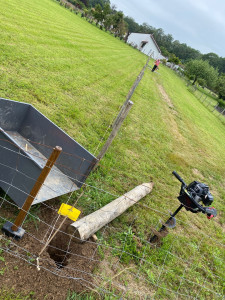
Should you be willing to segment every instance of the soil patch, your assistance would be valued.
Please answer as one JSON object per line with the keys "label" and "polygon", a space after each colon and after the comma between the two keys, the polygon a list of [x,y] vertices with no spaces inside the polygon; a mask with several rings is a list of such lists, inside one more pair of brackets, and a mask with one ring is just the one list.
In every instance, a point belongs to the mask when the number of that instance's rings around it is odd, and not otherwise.
{"label": "soil patch", "polygon": [[[8,290],[13,289],[16,294],[21,294],[26,295],[32,293],[31,299],[50,299],[65,300],[69,290],[79,293],[85,291],[89,292],[95,288],[93,271],[98,264],[97,244],[91,241],[81,244],[74,241],[71,235],[66,234],[66,228],[72,221],[67,221],[40,257],[40,271],[38,271],[36,257],[44,245],[51,231],[48,225],[44,223],[55,224],[56,229],[62,220],[58,216],[54,210],[41,206],[39,216],[43,222],[38,222],[33,220],[25,223],[23,227],[26,231],[25,235],[19,242],[0,234],[0,247],[5,250],[0,255],[4,259],[0,260],[1,280],[1,286]],[[14,219],[16,215],[1,207],[1,216]],[[55,223],[58,217],[60,219]]]}
{"label": "soil patch", "polygon": [[174,107],[171,100],[164,89],[160,84],[156,83],[161,95],[163,99],[168,105],[168,107],[170,110],[168,108],[167,122],[169,124],[170,130],[173,134],[176,139],[177,140],[182,144],[186,144],[186,140],[182,134],[180,132],[176,120],[175,122],[175,117],[174,115],[178,113],[174,110]]}
{"label": "soil patch", "polygon": [[174,108],[174,106],[171,100],[165,91],[163,87],[164,86],[162,86],[158,84],[157,85],[157,86],[163,99],[168,105],[170,108]]}
{"label": "soil patch", "polygon": [[195,169],[192,169],[193,176],[194,175],[198,177],[198,179],[202,179],[200,180],[204,179],[204,177],[198,169],[194,168]]}

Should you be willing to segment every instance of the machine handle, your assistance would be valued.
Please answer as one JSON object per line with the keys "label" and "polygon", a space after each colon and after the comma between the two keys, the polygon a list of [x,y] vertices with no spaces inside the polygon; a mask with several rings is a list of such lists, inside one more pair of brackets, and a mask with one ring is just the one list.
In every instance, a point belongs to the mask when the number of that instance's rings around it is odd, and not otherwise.
{"label": "machine handle", "polygon": [[171,173],[183,184],[186,188],[186,183],[184,181],[179,175],[179,174],[174,171]]}

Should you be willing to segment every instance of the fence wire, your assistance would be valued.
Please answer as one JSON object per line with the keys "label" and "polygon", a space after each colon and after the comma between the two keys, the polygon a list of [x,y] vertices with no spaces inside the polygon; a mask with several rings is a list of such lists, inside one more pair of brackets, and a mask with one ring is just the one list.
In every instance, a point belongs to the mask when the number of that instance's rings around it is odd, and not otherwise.
{"label": "fence wire", "polygon": [[[56,199],[53,204],[51,201],[39,203],[37,213],[33,207],[28,213],[23,225],[26,233],[20,242],[1,234],[0,246],[1,256],[6,255],[7,260],[16,265],[18,260],[24,261],[33,268],[33,272],[39,272],[37,266],[43,271],[64,279],[80,283],[84,290],[88,290],[98,298],[112,297],[117,299],[200,299],[210,297],[214,299],[224,299],[224,295],[222,290],[223,274],[217,270],[213,262],[205,264],[204,259],[214,258],[216,262],[222,262],[225,244],[206,234],[203,230],[199,229],[197,239],[193,234],[195,227],[178,218],[179,230],[170,231],[168,236],[163,239],[161,247],[150,243],[149,238],[151,232],[150,226],[158,230],[161,225],[161,217],[169,217],[168,211],[160,211],[142,203],[135,204],[153,216],[157,223],[149,224],[149,228],[137,228],[136,223],[138,216],[122,225],[115,222],[105,225],[97,234],[98,240],[89,239],[85,241],[79,240],[76,234],[76,228],[73,228],[73,232],[66,230],[72,226],[69,221],[63,228],[59,228],[62,217],[57,213],[62,200]],[[15,219],[17,213],[20,208],[7,196],[11,188],[18,189],[14,182],[15,173],[31,180],[35,183],[35,179],[29,174],[18,171],[17,165],[13,167],[0,163],[6,168],[13,171],[14,175],[9,182],[4,182],[7,186],[6,192],[1,191],[0,202],[0,216],[1,224]],[[91,190],[95,190],[99,193],[108,193],[113,200],[119,196],[96,186],[81,182]],[[56,230],[58,230],[56,237],[48,246],[40,257],[37,255]],[[76,203],[77,195],[72,189],[70,195],[62,198],[64,203],[71,204],[71,197]],[[84,198],[77,201],[76,206],[81,208],[85,203]],[[21,158],[31,159],[18,151],[18,164]],[[207,256],[207,251],[211,251],[214,246],[218,251]],[[30,195],[27,191],[19,189],[26,196]],[[74,174],[78,174],[80,170],[74,170]],[[72,180],[76,180],[76,175],[74,178],[67,176]],[[8,152],[13,150],[4,147]],[[105,211],[104,207],[99,210]]]}

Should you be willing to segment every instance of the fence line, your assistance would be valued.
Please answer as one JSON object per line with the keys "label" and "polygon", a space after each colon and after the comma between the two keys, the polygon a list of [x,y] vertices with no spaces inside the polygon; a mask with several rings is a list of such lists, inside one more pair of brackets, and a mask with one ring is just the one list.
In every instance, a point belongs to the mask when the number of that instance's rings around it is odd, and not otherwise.
{"label": "fence line", "polygon": [[[214,239],[203,232],[203,230],[199,230],[198,234],[201,238],[201,242],[197,241],[197,248],[192,247],[192,240],[185,239],[186,243],[186,247],[189,247],[192,254],[191,262],[184,253],[184,255],[177,250],[179,243],[184,243],[178,239],[186,234],[192,234],[194,227],[190,224],[186,223],[179,219],[180,224],[187,224],[185,228],[181,227],[182,233],[175,236],[173,232],[169,233],[174,237],[168,243],[170,248],[157,248],[156,245],[151,244],[146,236],[150,231],[142,235],[138,230],[134,232],[136,225],[137,216],[127,227],[125,223],[122,228],[109,225],[102,228],[99,232],[101,238],[96,242],[88,240],[82,245],[87,245],[91,250],[88,256],[82,253],[77,253],[74,244],[74,236],[77,240],[75,227],[71,235],[64,229],[59,229],[60,217],[57,213],[57,208],[43,202],[41,206],[45,209],[51,209],[51,214],[45,215],[48,216],[47,222],[43,217],[34,215],[30,210],[27,215],[38,222],[38,227],[42,229],[40,233],[25,231],[24,240],[29,243],[29,247],[23,247],[23,240],[19,245],[13,241],[7,246],[10,240],[4,236],[2,238],[0,248],[6,253],[15,258],[13,261],[16,265],[16,258],[25,261],[36,268],[36,263],[32,262],[38,258],[37,252],[46,244],[46,240],[57,230],[67,240],[66,245],[50,244],[44,252],[45,256],[39,258],[40,268],[54,275],[80,282],[83,285],[98,294],[104,295],[112,295],[119,298],[129,299],[130,295],[135,295],[139,292],[133,290],[128,283],[127,287],[117,281],[125,276],[128,276],[136,280],[146,288],[142,295],[148,296],[149,294],[156,299],[162,292],[171,295],[174,299],[193,298],[198,299],[207,293],[216,299],[222,299],[223,295],[219,292],[218,287],[223,280],[221,274],[211,267],[209,268],[204,265],[200,266],[193,266],[199,254],[202,254],[200,246],[202,242],[206,245],[211,238],[216,244],[218,249],[224,249],[225,245]],[[74,265],[64,266],[60,269],[59,264],[55,263],[52,258],[45,254],[50,251],[56,252],[60,251],[62,258],[60,262],[61,266],[67,263],[68,256],[74,261],[77,259],[92,265],[96,264],[100,266],[107,263],[108,268],[112,267],[111,262],[114,262],[113,266],[117,273],[113,276],[105,270],[101,276],[92,272],[88,269],[83,269],[79,266],[75,267]],[[0,198],[0,219],[8,222],[10,217],[5,217],[4,213],[14,207],[18,209],[19,207],[8,199],[5,192]],[[170,215],[164,210],[160,211],[141,203],[136,203],[139,207],[149,210],[158,220],[158,225],[160,217]],[[109,196],[114,198],[119,196],[98,187],[84,183],[84,186],[102,193],[107,193]],[[24,154],[19,152],[16,167],[1,164],[18,174],[18,165],[22,157],[24,160]],[[5,181],[8,185],[7,192],[12,188],[17,189],[13,176],[9,183]],[[174,272],[171,260],[179,267],[185,266],[185,270]],[[199,273],[199,282],[192,276],[196,269]],[[124,268],[124,263],[127,259],[131,263],[131,267]],[[177,284],[171,286],[170,279],[173,275]],[[63,201],[69,203],[73,194],[71,194]],[[216,283],[215,291],[210,288],[211,282]],[[23,174],[28,178],[34,180],[30,174]],[[188,291],[187,286],[193,286],[193,291]],[[23,225],[28,228],[27,220]],[[5,150],[11,151],[11,149],[4,147]],[[30,258],[26,257],[29,250]],[[218,252],[218,259],[220,259],[220,252]],[[30,247],[34,244],[36,248]],[[103,257],[99,256],[102,252]],[[26,190],[22,191],[27,194]],[[112,236],[113,240],[109,240]],[[16,247],[15,251],[12,247]],[[10,216],[14,215],[12,212]]]}
{"label": "fence line", "polygon": [[[96,190],[99,192],[101,192],[113,197],[113,198],[117,198],[121,196],[117,194],[114,194],[102,188],[99,188],[96,186],[91,185],[84,182],[79,181],[75,178],[64,174],[64,176],[72,180],[74,180],[78,182],[91,189],[95,189]],[[170,214],[167,212],[158,210],[145,204],[139,203],[137,203],[135,204],[145,209],[148,209],[155,212],[156,213],[160,216],[162,215],[167,217]],[[17,170],[17,168],[13,169],[12,167],[0,163],[2,165],[16,171],[17,172],[23,175],[28,178],[33,180],[35,183],[36,179],[32,178],[32,177]],[[26,196],[30,195],[24,190],[22,190],[8,182],[1,180],[0,181],[8,185],[13,187],[19,191],[23,192]],[[182,220],[176,217],[177,221],[189,226],[190,224],[185,222]],[[42,204],[49,208],[53,209],[53,210],[57,211],[57,210],[51,207],[44,202],[42,202]],[[53,191],[56,191],[44,183],[43,185],[44,185]],[[209,238],[213,239],[214,241],[215,242],[221,245],[223,245],[222,244],[210,237],[206,236]],[[24,157],[24,155],[20,153],[16,153],[20,156]],[[129,197],[126,197],[130,200],[135,202],[134,200]],[[4,148],[10,151],[13,151],[10,149]],[[105,208],[101,209],[105,212],[107,212],[107,211],[103,209]],[[14,205],[17,207],[19,207],[15,204],[12,205]],[[25,157],[29,159],[31,158],[27,157]]]}
{"label": "fence line", "polygon": [[[47,225],[49,226],[48,223]],[[142,260],[143,262],[143,257]],[[124,252],[124,251],[123,250],[123,252]],[[167,253],[168,253],[168,252],[167,251]]]}
{"label": "fence line", "polygon": [[214,99],[213,99],[208,95],[207,94],[202,92],[199,90],[198,90],[196,86],[192,86],[190,82],[188,81],[187,80],[187,85],[190,92],[192,92],[201,103],[206,107],[216,116],[221,120],[224,125],[225,123],[225,108],[220,107],[218,102]]}
{"label": "fence line", "polygon": [[[218,296],[222,296],[222,295],[214,291],[213,291],[205,286],[188,279],[178,275],[178,276],[181,280],[185,280],[206,290]],[[83,278],[77,277],[72,277],[71,275],[63,276],[56,267],[54,271],[47,269],[46,269],[45,265],[40,267],[50,272],[53,272],[55,275],[63,277],[67,277],[69,279],[80,280],[84,280]],[[174,291],[165,287],[164,287],[159,284],[153,284],[150,280],[150,283],[158,288],[161,288],[166,290],[170,292],[175,292],[176,295],[184,296],[190,298],[190,295],[185,294],[178,291]],[[1,250],[11,252],[12,255],[16,254],[19,258],[24,259],[30,264],[34,266],[36,266],[28,259],[26,259],[26,255],[22,255],[21,253],[18,254],[15,250],[14,252],[9,249],[3,248],[1,246]],[[105,277],[94,274],[91,274],[92,277],[96,277],[101,278],[102,281]],[[27,249],[23,248],[12,242],[15,245],[19,248],[26,253],[27,253]],[[167,256],[165,256],[164,261],[163,267],[161,267],[161,270],[160,275],[164,266],[166,259]],[[137,276],[137,274],[134,275],[140,279],[144,276],[143,275],[139,276]],[[81,273],[87,273],[84,271],[79,269],[78,271]],[[37,255],[31,253],[31,254],[34,259]],[[110,278],[105,278],[106,282],[110,280]],[[69,270],[70,268],[65,266],[65,269]],[[160,267],[156,265],[153,267],[159,268],[160,268]],[[48,259],[44,259],[45,261],[49,261]],[[124,249],[120,252],[125,252]],[[145,277],[144,280],[148,281]],[[198,253],[198,250],[196,250],[196,253]],[[143,256],[142,258],[139,260],[143,260]],[[91,284],[93,283],[89,282],[87,283]],[[121,259],[121,255],[120,257],[119,261]],[[170,250],[168,253],[170,254]],[[28,233],[27,233],[27,234],[31,235]],[[92,260],[92,258],[89,259]],[[73,270],[75,269],[70,269]],[[102,287],[97,287],[100,288]]]}

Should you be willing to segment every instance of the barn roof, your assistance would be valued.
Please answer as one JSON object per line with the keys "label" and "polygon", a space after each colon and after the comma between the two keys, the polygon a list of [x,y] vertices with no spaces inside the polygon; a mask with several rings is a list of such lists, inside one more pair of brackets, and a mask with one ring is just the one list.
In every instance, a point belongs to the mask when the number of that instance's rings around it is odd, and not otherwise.
{"label": "barn roof", "polygon": [[[161,51],[157,43],[154,38],[153,34],[138,33],[130,33],[133,34],[137,34],[138,35],[139,34],[147,36],[145,37],[150,37],[155,45],[160,54],[161,54]],[[143,41],[142,42],[148,41],[143,39]]]}
{"label": "barn roof", "polygon": [[152,39],[157,48],[161,55],[161,51],[159,47],[154,38],[153,34],[150,34],[150,36]]}

